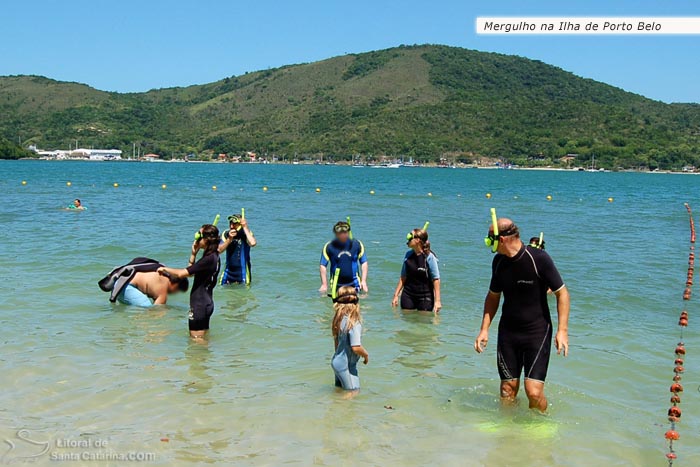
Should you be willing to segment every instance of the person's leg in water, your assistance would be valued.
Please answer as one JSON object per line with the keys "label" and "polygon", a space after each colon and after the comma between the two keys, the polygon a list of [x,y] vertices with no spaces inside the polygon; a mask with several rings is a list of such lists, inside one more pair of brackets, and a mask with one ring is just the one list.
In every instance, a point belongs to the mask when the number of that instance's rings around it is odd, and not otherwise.
{"label": "person's leg in water", "polygon": [[541,412],[546,412],[548,406],[548,402],[544,393],[544,382],[531,379],[525,379],[524,388],[529,401],[529,409],[537,409]]}
{"label": "person's leg in water", "polygon": [[514,405],[517,400],[517,396],[519,389],[519,379],[512,379],[510,380],[502,380],[500,386],[500,396],[501,402],[505,405]]}

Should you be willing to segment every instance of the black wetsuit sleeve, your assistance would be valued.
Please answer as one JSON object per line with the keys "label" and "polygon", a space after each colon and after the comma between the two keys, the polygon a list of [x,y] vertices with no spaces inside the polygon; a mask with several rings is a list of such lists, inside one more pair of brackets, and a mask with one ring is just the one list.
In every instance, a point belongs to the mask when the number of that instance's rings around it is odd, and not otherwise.
{"label": "black wetsuit sleeve", "polygon": [[210,254],[204,256],[194,264],[187,268],[188,274],[191,276],[201,272],[210,272],[216,270],[216,262],[218,259],[217,255]]}
{"label": "black wetsuit sleeve", "polygon": [[538,271],[541,278],[550,290],[551,289],[554,293],[560,289],[565,285],[552,259],[546,252],[542,252],[538,259]]}
{"label": "black wetsuit sleeve", "polygon": [[503,259],[498,256],[495,256],[492,262],[492,273],[489,288],[490,291],[494,293],[502,293],[503,289],[498,276],[498,264]]}

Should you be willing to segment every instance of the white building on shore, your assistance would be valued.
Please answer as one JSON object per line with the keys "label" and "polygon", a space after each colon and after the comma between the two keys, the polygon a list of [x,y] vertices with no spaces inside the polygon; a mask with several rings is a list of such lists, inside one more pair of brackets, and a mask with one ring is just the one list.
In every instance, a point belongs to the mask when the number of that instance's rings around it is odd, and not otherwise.
{"label": "white building on shore", "polygon": [[70,158],[79,159],[84,159],[96,161],[106,161],[121,160],[122,151],[117,149],[89,149],[79,148],[70,152]]}

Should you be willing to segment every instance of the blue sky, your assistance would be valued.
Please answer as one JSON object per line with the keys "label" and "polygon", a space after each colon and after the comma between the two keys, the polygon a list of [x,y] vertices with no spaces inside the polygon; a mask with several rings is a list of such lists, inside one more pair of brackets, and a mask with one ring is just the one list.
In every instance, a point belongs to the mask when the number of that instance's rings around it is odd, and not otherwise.
{"label": "blue sky", "polygon": [[587,36],[477,36],[473,30],[476,16],[564,15],[581,16],[700,16],[700,2],[693,0],[561,0],[557,1],[489,0],[316,1],[302,0],[199,0],[26,0],[3,2],[0,25],[0,75],[35,74],[62,80],[82,82],[107,91],[142,91],[154,88],[204,83],[251,71],[293,63],[309,62],[341,54],[386,48],[402,44],[436,43],[524,56],[547,62],[583,76],[606,82],[665,102],[700,102],[700,36]]}

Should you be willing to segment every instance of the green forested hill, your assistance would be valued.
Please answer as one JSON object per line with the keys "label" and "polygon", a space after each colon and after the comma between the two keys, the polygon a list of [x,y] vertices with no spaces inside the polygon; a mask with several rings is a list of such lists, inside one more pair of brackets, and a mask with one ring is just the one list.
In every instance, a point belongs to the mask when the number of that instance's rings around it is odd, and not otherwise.
{"label": "green forested hill", "polygon": [[424,161],[447,155],[462,159],[492,157],[523,164],[549,163],[568,153],[580,154],[576,165],[585,165],[593,153],[603,166],[640,166],[677,168],[687,164],[700,166],[700,106],[695,104],[664,104],[592,80],[584,79],[544,63],[523,58],[442,46],[401,47],[245,74],[209,84],[128,94],[102,92],[81,84],[58,82],[43,77],[23,76],[0,78],[0,136],[47,148],[65,147],[77,138],[81,146],[118,147],[128,153],[134,141],[146,150],[170,156],[210,151],[236,153],[247,150],[284,155],[322,154],[347,158],[353,154],[411,156]]}

